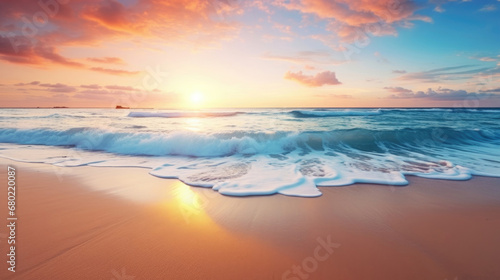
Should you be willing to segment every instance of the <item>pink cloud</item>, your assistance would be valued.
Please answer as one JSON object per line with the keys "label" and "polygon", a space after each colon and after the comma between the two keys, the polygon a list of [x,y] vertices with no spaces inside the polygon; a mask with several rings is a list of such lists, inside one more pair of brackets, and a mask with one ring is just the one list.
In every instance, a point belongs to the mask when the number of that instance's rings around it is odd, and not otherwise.
{"label": "pink cloud", "polygon": [[130,86],[121,86],[115,85],[112,85],[104,87],[107,89],[115,90],[130,91],[135,91],[139,89],[136,89]]}
{"label": "pink cloud", "polygon": [[73,106],[76,104],[83,106],[113,107],[119,104],[132,107],[153,107],[159,104],[171,104],[178,101],[178,95],[171,92],[164,92],[157,89],[151,90],[145,90],[139,87],[111,85],[101,85],[97,84],[74,86],[69,84],[59,83],[41,83],[36,81],[31,82],[12,84],[4,86],[15,86],[16,91],[14,96],[24,104],[36,104],[36,106],[46,106],[51,107],[56,105]]}
{"label": "pink cloud", "polygon": [[90,57],[86,59],[89,60],[87,61],[94,62],[108,64],[125,64],[125,63],[122,58],[116,57],[106,57],[98,58]]}
{"label": "pink cloud", "polygon": [[[103,42],[110,40],[127,40],[139,38],[156,38],[168,43],[175,41],[194,42],[202,41],[204,45],[234,36],[239,28],[237,24],[224,20],[221,15],[240,12],[239,4],[235,1],[229,0],[172,0],[168,1],[146,0],[129,1],[127,5],[115,0],[93,1],[76,0],[66,1],[49,0],[43,1],[19,0],[15,1],[0,1],[0,60],[20,64],[49,66],[53,64],[62,66],[88,68],[83,64],[60,54],[60,49],[66,46],[83,44],[97,46]],[[122,62],[120,58],[88,59],[93,62],[118,64]],[[90,70],[97,71],[103,70],[90,68]],[[125,72],[114,72],[120,74]]]}
{"label": "pink cloud", "polygon": [[390,92],[398,94],[405,94],[414,92],[412,90],[400,87],[384,87],[384,89],[388,90]]}
{"label": "pink cloud", "polygon": [[336,78],[336,73],[329,71],[321,72],[313,76],[311,75],[304,75],[302,71],[295,73],[290,71],[286,73],[284,78],[290,80],[295,81],[304,85],[311,87],[320,87],[326,85],[338,85],[342,83]]}
{"label": "pink cloud", "polygon": [[101,88],[101,86],[96,84],[93,84],[89,85],[80,85],[81,88],[90,89],[96,90]]}
{"label": "pink cloud", "polygon": [[412,1],[404,0],[399,1],[389,0],[355,0],[351,1],[339,0],[292,0],[288,2],[282,1],[277,1],[277,4],[291,10],[297,10],[303,13],[312,14],[329,23],[327,29],[338,36],[342,42],[352,43],[358,40],[362,40],[367,34],[375,36],[398,35],[395,27],[398,23],[403,26],[411,26],[410,21],[420,20],[428,22],[433,21],[428,17],[414,14],[419,8],[417,4]]}
{"label": "pink cloud", "polygon": [[140,73],[140,71],[131,71],[116,69],[112,69],[100,67],[91,67],[90,70],[107,74],[122,76],[127,75],[135,75]]}

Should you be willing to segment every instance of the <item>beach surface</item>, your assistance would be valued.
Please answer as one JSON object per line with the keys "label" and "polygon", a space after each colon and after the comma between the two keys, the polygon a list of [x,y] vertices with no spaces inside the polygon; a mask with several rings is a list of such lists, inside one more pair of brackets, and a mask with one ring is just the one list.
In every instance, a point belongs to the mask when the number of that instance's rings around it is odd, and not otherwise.
{"label": "beach surface", "polygon": [[280,195],[249,197],[228,197],[209,189],[188,186],[176,180],[161,179],[149,175],[147,169],[135,168],[75,167],[62,168],[44,164],[23,163],[0,159],[0,179],[4,188],[1,192],[2,219],[7,224],[7,166],[16,167],[16,272],[8,271],[7,254],[8,227],[2,226],[0,232],[3,264],[0,273],[0,279],[281,279],[448,279],[500,279],[500,178],[476,177],[468,181],[433,180],[409,176],[410,186],[401,187],[367,184],[359,184],[343,187],[321,187],[322,197],[305,198]]}

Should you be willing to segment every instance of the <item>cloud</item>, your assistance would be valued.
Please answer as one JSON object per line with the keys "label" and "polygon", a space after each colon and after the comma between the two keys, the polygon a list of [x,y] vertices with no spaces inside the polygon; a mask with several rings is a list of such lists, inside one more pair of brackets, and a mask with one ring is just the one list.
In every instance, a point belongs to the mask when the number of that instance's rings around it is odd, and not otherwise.
{"label": "cloud", "polygon": [[121,91],[115,91],[103,89],[88,89],[80,91],[79,90],[79,94],[75,97],[82,97],[87,96],[87,98],[89,94],[92,95],[104,95],[123,94],[127,94],[127,92]]}
{"label": "cloud", "polygon": [[47,106],[52,107],[54,104],[63,106],[88,106],[90,107],[95,106],[99,107],[106,106],[113,107],[118,104],[126,106],[137,107],[145,107],[164,106],[167,104],[172,104],[179,101],[179,95],[171,92],[167,93],[157,89],[153,90],[143,90],[139,87],[135,87],[122,85],[103,85],[97,84],[74,86],[70,84],[58,83],[42,83],[36,82],[31,82],[19,83],[14,94],[19,98],[25,99],[27,104],[31,101],[36,101],[37,106]]}
{"label": "cloud", "polygon": [[47,91],[53,92],[66,93],[76,92],[77,91],[76,87],[69,86],[65,84],[58,83],[54,84],[45,83],[43,84],[39,84],[40,87],[45,87]]}
{"label": "cloud", "polygon": [[[160,104],[171,104],[177,101],[178,97],[176,94],[172,93],[167,94],[157,90],[150,91],[144,90],[137,90],[141,92],[136,92],[117,90],[102,89],[105,86],[101,86],[101,89],[88,89],[78,92],[72,96],[72,99],[78,99],[83,101],[81,102],[91,102],[100,106],[107,103],[110,106],[114,106],[118,105],[134,107],[146,107],[157,106]],[[135,102],[138,93],[141,96],[139,101]]]}
{"label": "cloud", "polygon": [[442,13],[446,10],[444,9],[440,6],[436,6],[434,9],[434,11],[441,13]]}
{"label": "cloud", "polygon": [[497,9],[495,5],[491,4],[490,5],[486,5],[484,6],[480,9],[478,10],[481,12],[488,12],[495,11]]}
{"label": "cloud", "polygon": [[278,30],[283,33],[290,35],[294,35],[294,34],[291,29],[292,27],[288,25],[284,25],[279,23],[274,23],[273,28],[274,28]]}
{"label": "cloud", "polygon": [[78,62],[76,62],[62,56],[58,53],[56,48],[44,45],[43,43],[31,44],[29,38],[22,36],[10,36],[0,35],[0,60],[18,64],[39,65],[50,63],[79,68],[84,67],[84,65]]}
{"label": "cloud", "polygon": [[38,81],[31,81],[33,82],[25,83],[19,83],[13,85],[15,86],[25,86],[34,85],[38,85],[41,83]]}
{"label": "cloud", "polygon": [[289,62],[297,64],[340,64],[345,62],[345,60],[339,59],[334,58],[329,51],[300,51],[290,55],[276,54],[266,53],[260,57],[267,60],[275,60]]}
{"label": "cloud", "polygon": [[314,76],[304,75],[301,71],[294,73],[289,71],[285,74],[284,79],[292,80],[307,86],[312,87],[320,87],[326,85],[338,85],[342,83],[336,78],[336,74],[334,72],[328,71],[323,72],[319,73]]}
{"label": "cloud", "polygon": [[[436,5],[434,9],[434,11],[441,13],[445,12],[445,10],[442,6],[450,2],[457,2],[457,0],[429,0],[429,3]],[[462,2],[468,2],[472,0],[462,0],[458,2],[464,3]]]}
{"label": "cloud", "polygon": [[62,56],[57,53],[55,48],[53,47],[36,47],[36,54],[41,57],[51,62],[67,66],[80,68],[85,66],[81,63],[72,61]]}
{"label": "cloud", "polygon": [[367,32],[374,36],[397,35],[396,26],[402,25],[409,26],[411,22],[416,20],[429,22],[433,21],[428,17],[414,14],[420,7],[413,1],[404,0],[400,1],[388,0],[375,0],[371,1],[359,0],[350,1],[338,0],[296,0],[284,1],[276,1],[277,4],[290,10],[297,10],[305,14],[312,14],[327,22],[329,31],[335,34],[343,42],[352,43],[358,40],[363,40]]}
{"label": "cloud", "polygon": [[125,64],[125,63],[121,58],[115,57],[102,57],[100,58],[90,57],[86,59],[89,60],[87,61],[94,62],[108,64]]}
{"label": "cloud", "polygon": [[333,98],[346,99],[352,99],[355,98],[351,95],[341,94],[332,94],[329,96]]}
{"label": "cloud", "polygon": [[[417,72],[407,73],[397,78],[398,80],[407,81],[433,82],[439,82],[443,80],[452,80],[467,79],[472,77],[477,74],[485,72],[492,69],[491,67],[481,68],[475,68],[474,69],[475,65],[462,65],[458,66],[439,68],[421,72]],[[461,69],[463,71],[457,71]]]}
{"label": "cloud", "polygon": [[[465,90],[456,90],[444,88],[438,88],[436,91],[430,88],[425,91],[419,91],[415,92],[410,90],[404,89],[400,91],[395,90],[391,90],[398,93],[389,96],[388,98],[395,99],[425,99],[437,101],[454,101],[473,100],[495,98],[500,98],[500,94],[482,93],[468,92]],[[395,88],[390,87],[389,89],[398,89],[397,87]]]}
{"label": "cloud", "polygon": [[380,52],[376,51],[374,54],[374,56],[378,58],[377,61],[377,62],[382,63],[390,63],[388,59],[381,54]]}
{"label": "cloud", "polygon": [[476,77],[485,78],[490,78],[498,76],[500,76],[500,67],[493,67],[495,68],[490,68],[477,74]]}
{"label": "cloud", "polygon": [[23,36],[10,36],[0,35],[0,60],[18,64],[41,65],[52,62],[53,63],[73,67],[80,67],[84,66],[80,63],[72,61],[58,54],[55,48],[46,46],[42,43],[32,44],[28,38]]}
{"label": "cloud", "polygon": [[116,90],[131,91],[136,91],[139,89],[136,89],[130,86],[123,86],[112,85],[108,86],[105,86],[106,89]]}
{"label": "cloud", "polygon": [[500,93],[500,88],[495,88],[493,89],[481,90],[478,92],[485,93]]}
{"label": "cloud", "polygon": [[392,73],[397,74],[404,74],[408,72],[405,70],[393,70]]}
{"label": "cloud", "polygon": [[410,93],[414,92],[412,90],[400,87],[384,87],[384,89],[388,90],[390,92],[399,94],[403,93],[402,94],[406,93]]}
{"label": "cloud", "polygon": [[496,55],[498,56],[473,56],[469,58],[474,59],[485,62],[496,62],[498,67],[499,65],[500,67],[500,55]]}
{"label": "cloud", "polygon": [[108,74],[121,76],[130,75],[135,75],[140,73],[140,71],[129,71],[125,70],[113,69],[98,67],[91,67],[90,70],[94,71]]}
{"label": "cloud", "polygon": [[99,85],[95,84],[90,84],[92,85],[80,85],[81,88],[90,89],[98,89],[103,88]]}
{"label": "cloud", "polygon": [[[152,38],[165,44],[177,42],[207,46],[214,42],[232,38],[237,34],[240,25],[224,18],[224,16],[241,12],[241,3],[235,0],[177,0],[163,1],[151,0],[117,1],[113,0],[93,1],[78,0],[64,1],[47,1],[17,0],[15,1],[0,1],[0,28],[2,32],[0,38],[0,60],[20,64],[49,66],[53,64],[70,67],[88,68],[85,65],[61,54],[60,48],[77,45],[90,45],[97,46],[110,39],[119,42]],[[119,63],[116,58],[91,59],[86,61],[102,63]],[[42,21],[32,22],[35,15],[40,19],[47,18]]]}

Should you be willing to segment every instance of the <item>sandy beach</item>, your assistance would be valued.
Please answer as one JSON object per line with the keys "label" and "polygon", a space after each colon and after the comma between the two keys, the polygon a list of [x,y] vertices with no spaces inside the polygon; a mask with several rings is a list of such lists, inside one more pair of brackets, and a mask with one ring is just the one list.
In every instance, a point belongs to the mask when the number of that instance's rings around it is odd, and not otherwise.
{"label": "sandy beach", "polygon": [[[210,189],[190,187],[176,180],[161,179],[148,175],[148,170],[136,168],[107,168],[85,167],[61,168],[43,164],[29,164],[0,159],[0,175],[5,187],[1,195],[1,204],[7,206],[7,165],[16,167],[17,194],[16,273],[7,270],[7,229],[3,226],[0,235],[3,262],[0,279],[279,279],[500,279],[500,241],[500,178],[476,177],[468,181],[430,180],[410,176],[410,186],[401,187],[361,184],[344,187],[321,188],[323,195],[317,198],[304,198],[279,195],[252,197],[230,197],[221,195]],[[2,212],[2,218],[6,222],[7,212],[6,206]]]}

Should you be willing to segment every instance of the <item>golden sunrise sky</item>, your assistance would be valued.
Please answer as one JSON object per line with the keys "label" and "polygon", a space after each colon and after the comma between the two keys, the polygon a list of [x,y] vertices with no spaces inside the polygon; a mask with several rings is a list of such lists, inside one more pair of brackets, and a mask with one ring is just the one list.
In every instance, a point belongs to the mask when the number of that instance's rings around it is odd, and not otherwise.
{"label": "golden sunrise sky", "polygon": [[74,107],[112,107],[119,105],[134,107],[174,108],[251,107],[402,107],[446,106],[453,107],[500,106],[500,1],[461,1],[433,0],[427,1],[369,0],[281,0],[259,1],[215,0],[120,0],[92,1],[74,0],[5,0],[0,2],[0,83],[1,107],[67,106]]}

